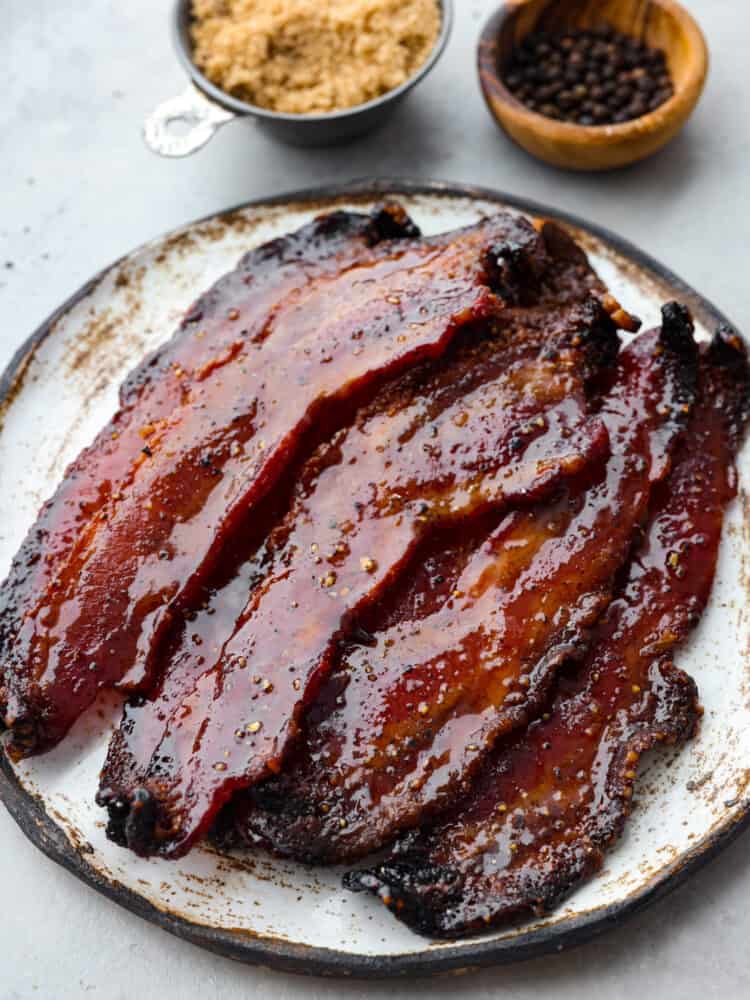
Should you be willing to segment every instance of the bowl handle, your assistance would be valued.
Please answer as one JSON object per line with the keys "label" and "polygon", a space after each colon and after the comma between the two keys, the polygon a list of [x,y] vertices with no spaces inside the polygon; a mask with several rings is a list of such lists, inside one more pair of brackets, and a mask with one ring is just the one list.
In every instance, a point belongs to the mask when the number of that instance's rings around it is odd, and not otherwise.
{"label": "bowl handle", "polygon": [[[153,152],[166,157],[183,157],[193,154],[209,142],[219,128],[238,116],[210,100],[192,83],[181,95],[164,101],[145,119],[143,130],[143,135],[146,143]],[[172,134],[169,127],[178,123],[188,130],[182,134]]]}

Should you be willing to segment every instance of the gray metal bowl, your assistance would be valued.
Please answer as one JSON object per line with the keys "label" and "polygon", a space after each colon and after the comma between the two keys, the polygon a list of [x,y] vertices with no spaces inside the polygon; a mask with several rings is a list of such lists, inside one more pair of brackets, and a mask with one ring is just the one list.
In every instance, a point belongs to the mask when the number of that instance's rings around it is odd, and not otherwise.
{"label": "gray metal bowl", "polygon": [[254,117],[260,126],[283,142],[301,146],[327,146],[351,140],[379,126],[403,99],[434,67],[446,47],[453,26],[453,0],[439,0],[442,14],[441,31],[432,53],[416,73],[399,87],[372,101],[344,110],[317,115],[296,115],[275,112],[246,103],[226,93],[209,81],[194,63],[190,36],[191,0],[177,0],[172,15],[173,36],[179,58],[192,80],[185,93],[161,103],[144,123],[144,138],[151,149],[162,156],[179,157],[190,155],[204,146],[223,125],[240,117]]}

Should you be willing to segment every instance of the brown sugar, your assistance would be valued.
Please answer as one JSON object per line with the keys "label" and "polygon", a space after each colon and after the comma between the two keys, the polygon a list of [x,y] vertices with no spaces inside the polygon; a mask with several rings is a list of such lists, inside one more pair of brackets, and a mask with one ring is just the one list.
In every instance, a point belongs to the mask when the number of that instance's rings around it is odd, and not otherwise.
{"label": "brown sugar", "polygon": [[195,63],[211,81],[226,92],[250,104],[285,113],[318,114],[348,108],[370,101],[397,87],[411,77],[428,58],[440,33],[441,15],[437,0],[194,0],[192,34]]}

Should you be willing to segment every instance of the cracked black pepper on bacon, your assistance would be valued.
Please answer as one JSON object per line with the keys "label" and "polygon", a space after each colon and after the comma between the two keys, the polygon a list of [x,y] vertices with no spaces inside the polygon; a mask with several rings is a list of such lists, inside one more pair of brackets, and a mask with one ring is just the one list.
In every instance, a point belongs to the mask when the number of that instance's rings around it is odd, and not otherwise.
{"label": "cracked black pepper on bacon", "polygon": [[[107,811],[110,839],[144,856],[181,857],[205,836],[319,863],[355,860],[392,844],[387,860],[348,877],[348,886],[376,892],[419,932],[451,937],[552,905],[594,870],[625,820],[639,753],[652,743],[686,739],[699,717],[695,685],[672,663],[670,650],[697,620],[709,597],[724,508],[735,490],[732,460],[747,420],[748,376],[744,347],[729,331],[699,352],[688,311],[674,302],[664,307],[662,325],[622,346],[618,328],[634,332],[639,324],[614,300],[571,238],[556,224],[503,213],[456,232],[425,239],[400,206],[388,203],[369,215],[336,212],[250,253],[191,308],[174,337],[126,379],[116,417],[72,465],[24,543],[0,592],[0,702],[7,752],[17,760],[55,747],[103,688],[123,690],[128,698],[102,770],[98,801]],[[610,753],[611,782],[594,787],[583,763]]]}

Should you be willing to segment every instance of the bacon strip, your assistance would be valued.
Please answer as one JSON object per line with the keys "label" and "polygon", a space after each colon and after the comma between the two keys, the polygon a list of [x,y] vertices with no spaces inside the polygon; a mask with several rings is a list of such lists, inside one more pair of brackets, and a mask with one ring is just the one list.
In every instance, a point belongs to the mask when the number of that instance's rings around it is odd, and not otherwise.
{"label": "bacon strip", "polygon": [[564,497],[557,505],[507,519],[469,562],[457,584],[455,594],[436,614],[415,622],[407,619],[376,633],[372,646],[351,651],[320,698],[314,728],[306,728],[300,749],[279,778],[260,789],[252,799],[237,807],[236,823],[243,839],[260,840],[276,851],[311,861],[333,862],[364,856],[447,806],[496,740],[526,723],[537,712],[561,663],[585,655],[589,630],[609,603],[613,581],[646,512],[651,484],[665,475],[674,441],[685,421],[696,373],[692,328],[679,312],[669,308],[663,332],[643,335],[621,354],[617,379],[600,413],[609,431],[613,454],[604,478],[589,489]]}
{"label": "bacon strip", "polygon": [[[18,756],[47,749],[61,738],[102,687],[147,688],[152,680],[159,643],[177,615],[189,610],[201,584],[254,509],[316,433],[326,438],[351,410],[352,401],[419,360],[441,355],[461,329],[498,314],[505,302],[523,298],[546,259],[543,239],[523,220],[501,215],[471,228],[429,240],[393,244],[374,259],[318,280],[301,295],[290,294],[268,311],[262,344],[247,344],[213,376],[193,385],[187,400],[151,432],[129,488],[89,524],[83,549],[23,621],[5,655],[6,723],[12,730],[11,752]],[[251,357],[263,348],[262,364],[256,368]]]}
{"label": "bacon strip", "polygon": [[[419,236],[418,231],[399,205],[386,205],[367,215],[339,211],[318,218],[296,232],[246,253],[236,270],[225,276],[195,303],[171,340],[152,353],[129,375],[120,390],[120,408],[112,420],[68,468],[56,494],[46,503],[13,562],[9,575],[0,588],[0,665],[25,676],[16,698],[24,698],[26,662],[32,655],[38,621],[48,616],[57,592],[82,572],[97,522],[131,483],[153,430],[187,399],[196,385],[217,373],[251,343],[259,344],[268,334],[268,313],[281,298],[374,253],[372,248],[386,239]],[[24,733],[23,707],[11,704],[7,723],[14,726],[18,743],[34,742],[34,732]],[[7,698],[0,685],[0,717]]]}
{"label": "bacon strip", "polygon": [[[527,504],[608,457],[608,437],[603,422],[589,415],[583,387],[617,351],[616,329],[602,307],[590,300],[566,310],[511,312],[480,340],[451,351],[440,363],[410,375],[378,397],[349,430],[340,434],[305,467],[291,512],[266,545],[264,578],[234,622],[226,617],[233,600],[218,595],[215,630],[186,628],[182,647],[165,670],[163,684],[153,697],[131,708],[113,741],[103,774],[100,801],[110,806],[110,836],[142,853],[183,854],[207,828],[232,791],[279,769],[302,706],[308,704],[333,662],[337,646],[363,608],[376,602],[409,561],[422,537],[452,522],[466,522],[512,502]],[[197,634],[200,646],[186,649],[184,639]],[[128,805],[140,803],[137,821]],[[204,652],[206,639],[218,653]]]}
{"label": "bacon strip", "polygon": [[524,735],[499,747],[481,770],[469,794],[430,830],[405,837],[385,863],[346,878],[349,888],[374,892],[402,919],[421,934],[456,938],[522,916],[548,913],[579,884],[601,868],[605,851],[619,838],[631,808],[632,791],[640,754],[655,746],[685,740],[694,734],[700,715],[694,682],[673,663],[674,651],[698,622],[711,593],[725,508],[738,490],[733,460],[750,412],[750,373],[744,348],[737,336],[725,330],[714,339],[701,364],[701,396],[669,479],[655,494],[649,523],[618,597],[598,631],[591,655],[577,672],[562,677],[550,712],[532,724]]}

